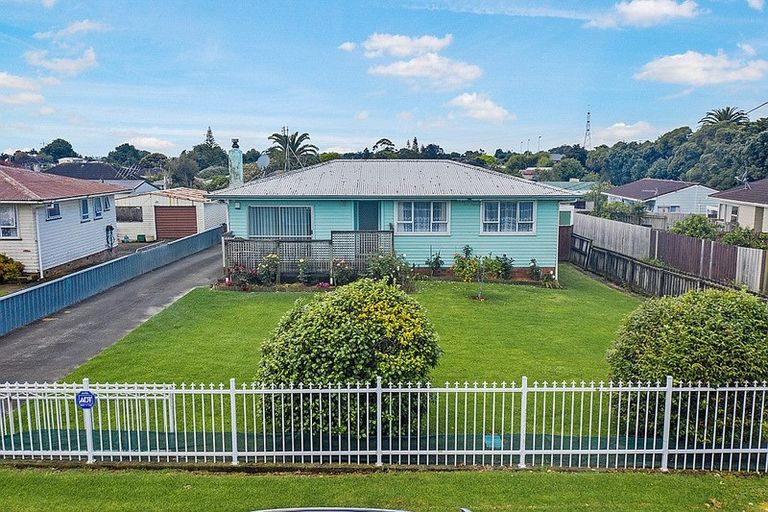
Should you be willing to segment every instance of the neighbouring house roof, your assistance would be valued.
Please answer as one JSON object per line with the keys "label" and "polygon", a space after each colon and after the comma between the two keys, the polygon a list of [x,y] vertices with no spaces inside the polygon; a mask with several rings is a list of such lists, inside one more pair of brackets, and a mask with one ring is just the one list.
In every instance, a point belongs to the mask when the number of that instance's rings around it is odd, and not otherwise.
{"label": "neighbouring house roof", "polygon": [[731,200],[741,202],[760,204],[764,205],[768,205],[768,178],[748,183],[748,187],[743,184],[724,191],[718,192],[710,195],[710,197],[725,200]]}
{"label": "neighbouring house roof", "polygon": [[149,185],[154,187],[155,186],[146,180],[142,179],[120,180],[113,180],[106,179],[98,181],[117,186],[125,190],[132,191],[145,184]]}
{"label": "neighbouring house roof", "polygon": [[613,188],[605,192],[605,194],[641,201],[649,200],[659,196],[684,189],[692,186],[701,185],[696,182],[690,182],[649,178],[642,178],[642,179]]}
{"label": "neighbouring house roof", "polygon": [[539,183],[559,188],[577,194],[582,195],[590,192],[596,183],[597,182],[581,181],[540,181]]}
{"label": "neighbouring house roof", "polygon": [[93,181],[72,178],[12,167],[0,166],[0,201],[15,202],[35,202],[57,200],[87,196],[110,195],[125,190],[115,185]]}
{"label": "neighbouring house roof", "polygon": [[44,171],[46,173],[75,178],[90,180],[138,180],[143,179],[141,170],[122,167],[116,167],[110,164],[102,162],[61,163]]}
{"label": "neighbouring house roof", "polygon": [[303,197],[326,198],[362,197],[385,198],[408,197],[453,197],[468,198],[491,197],[545,197],[555,199],[576,199],[573,195],[565,190],[474,166],[447,160],[386,160],[382,159],[360,160],[350,160],[338,159],[306,168],[253,181],[241,186],[233,187],[207,194],[213,198],[272,197]]}
{"label": "neighbouring house roof", "polygon": [[178,199],[183,199],[201,202],[207,202],[211,201],[206,196],[207,192],[205,190],[182,187],[178,187],[174,188],[162,190],[151,193]]}

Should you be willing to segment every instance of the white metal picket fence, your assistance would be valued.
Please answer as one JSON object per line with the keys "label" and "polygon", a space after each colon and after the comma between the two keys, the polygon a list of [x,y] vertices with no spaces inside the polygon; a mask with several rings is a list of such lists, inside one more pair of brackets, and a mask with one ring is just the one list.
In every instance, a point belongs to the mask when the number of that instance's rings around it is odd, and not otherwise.
{"label": "white metal picket fence", "polygon": [[[520,384],[447,384],[443,387],[383,384],[267,386],[256,384],[184,385],[166,384],[14,383],[0,385],[0,458],[8,459],[225,463],[498,466],[585,468],[628,468],[768,472],[768,416],[766,412],[766,384],[721,386],[663,383],[530,383],[524,376]],[[82,390],[95,395],[91,410],[76,404]]]}

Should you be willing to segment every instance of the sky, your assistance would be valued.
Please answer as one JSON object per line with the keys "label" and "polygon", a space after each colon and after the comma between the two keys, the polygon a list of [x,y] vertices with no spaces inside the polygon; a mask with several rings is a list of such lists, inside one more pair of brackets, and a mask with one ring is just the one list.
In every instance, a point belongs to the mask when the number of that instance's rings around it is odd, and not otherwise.
{"label": "sky", "polygon": [[[236,136],[242,148],[268,148],[268,135],[282,128],[308,133],[322,151],[356,152],[387,136],[400,148],[415,135],[422,144],[436,143],[448,151],[545,148],[583,142],[588,109],[591,113],[593,144],[652,139],[676,126],[694,126],[708,109],[731,105],[747,110],[768,100],[768,12],[766,0],[625,0],[618,2],[591,0],[445,0],[281,2],[257,1],[156,1],[0,0],[0,151],[37,148],[57,137],[68,139],[81,155],[102,156],[125,141],[142,149],[174,155],[202,141],[209,125],[223,148]],[[752,115],[768,116],[767,106]]]}

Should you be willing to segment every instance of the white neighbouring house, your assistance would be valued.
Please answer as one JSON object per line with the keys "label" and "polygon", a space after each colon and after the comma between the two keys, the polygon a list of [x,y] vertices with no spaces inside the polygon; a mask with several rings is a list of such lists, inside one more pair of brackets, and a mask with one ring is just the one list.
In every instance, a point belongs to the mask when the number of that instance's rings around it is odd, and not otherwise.
{"label": "white neighbouring house", "polygon": [[111,248],[117,243],[115,236],[115,194],[122,192],[121,188],[109,184],[54,175],[12,167],[0,166],[0,252],[25,265],[24,273],[36,273],[41,276],[79,264],[102,259],[109,256]]}
{"label": "white neighbouring house", "polygon": [[149,241],[182,238],[227,223],[227,206],[223,202],[208,199],[204,190],[180,187],[119,198],[116,200],[117,212],[117,232],[120,240],[139,241]]}
{"label": "white neighbouring house", "polygon": [[709,197],[718,190],[693,182],[648,178],[644,178],[639,180],[615,187],[605,192],[608,202],[621,202],[627,204],[641,202],[645,204],[649,212],[661,214],[667,213],[700,214],[714,216],[717,209],[717,200]]}
{"label": "white neighbouring house", "polygon": [[719,202],[718,219],[727,223],[734,224],[760,232],[768,233],[768,178],[748,183],[711,195],[711,197]]}

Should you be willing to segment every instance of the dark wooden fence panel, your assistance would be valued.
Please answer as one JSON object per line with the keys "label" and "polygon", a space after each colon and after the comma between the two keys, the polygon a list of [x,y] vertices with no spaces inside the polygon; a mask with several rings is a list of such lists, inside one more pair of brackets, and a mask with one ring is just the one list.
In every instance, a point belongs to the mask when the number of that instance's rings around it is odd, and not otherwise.
{"label": "dark wooden fence panel", "polygon": [[559,233],[558,256],[559,261],[568,261],[570,258],[571,238],[573,231],[573,226],[559,226]]}

